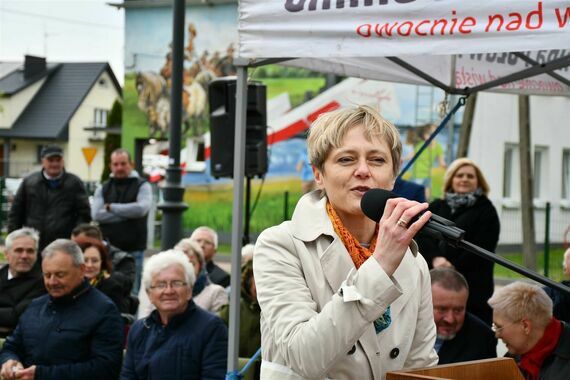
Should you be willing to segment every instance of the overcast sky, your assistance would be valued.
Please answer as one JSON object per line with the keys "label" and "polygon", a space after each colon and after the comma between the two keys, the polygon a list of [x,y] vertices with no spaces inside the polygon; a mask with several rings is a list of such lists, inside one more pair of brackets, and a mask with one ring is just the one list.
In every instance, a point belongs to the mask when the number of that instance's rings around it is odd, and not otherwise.
{"label": "overcast sky", "polygon": [[121,2],[106,0],[0,0],[0,61],[22,61],[25,54],[46,56],[49,62],[61,62],[65,61],[86,62],[104,61],[110,63],[120,83],[123,83],[124,19],[124,11],[108,5],[105,2]]}

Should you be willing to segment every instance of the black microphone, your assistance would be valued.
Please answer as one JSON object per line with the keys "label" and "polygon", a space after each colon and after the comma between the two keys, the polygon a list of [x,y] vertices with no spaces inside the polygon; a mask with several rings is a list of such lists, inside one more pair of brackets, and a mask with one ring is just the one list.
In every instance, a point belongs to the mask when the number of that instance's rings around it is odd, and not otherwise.
{"label": "black microphone", "polygon": [[[452,244],[462,241],[465,233],[465,231],[455,226],[455,223],[437,215],[433,214],[420,231],[440,240],[445,240]],[[361,208],[364,214],[369,218],[378,223],[381,218],[387,201],[391,198],[398,198],[399,196],[387,190],[375,188],[367,191],[361,199]],[[412,219],[409,224],[414,223],[421,214]]]}

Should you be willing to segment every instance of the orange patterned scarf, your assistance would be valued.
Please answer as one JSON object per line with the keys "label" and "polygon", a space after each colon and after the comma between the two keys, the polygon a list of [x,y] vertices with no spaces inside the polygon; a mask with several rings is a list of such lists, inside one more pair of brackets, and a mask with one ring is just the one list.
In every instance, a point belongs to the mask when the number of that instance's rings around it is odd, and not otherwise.
{"label": "orange patterned scarf", "polygon": [[363,247],[344,226],[331,204],[327,200],[326,207],[327,213],[333,225],[335,231],[342,241],[349,253],[355,266],[357,269],[371,256],[375,249],[379,225],[377,224],[373,238],[368,248]]}

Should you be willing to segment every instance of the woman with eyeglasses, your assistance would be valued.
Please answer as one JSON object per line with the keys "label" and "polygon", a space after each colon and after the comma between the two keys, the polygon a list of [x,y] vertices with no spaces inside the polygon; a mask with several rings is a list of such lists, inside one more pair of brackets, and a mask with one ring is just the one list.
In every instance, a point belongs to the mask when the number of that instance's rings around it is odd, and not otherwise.
{"label": "woman with eyeglasses", "polygon": [[[222,286],[213,283],[209,278],[202,249],[200,245],[195,241],[189,238],[185,238],[178,242],[174,249],[179,250],[187,255],[189,262],[193,265],[196,281],[192,290],[193,299],[196,304],[203,309],[213,313],[218,313],[222,306],[229,304],[228,294]],[[147,293],[142,288],[139,292],[139,298],[140,302],[138,312],[138,319],[143,318],[150,314],[154,308],[153,304],[149,300]]]}
{"label": "woman with eyeglasses", "polygon": [[147,318],[137,320],[129,332],[126,354],[120,378],[125,380],[133,379],[224,379],[226,371],[227,347],[227,328],[220,318],[196,306],[192,298],[192,288],[195,283],[195,271],[183,251],[170,250],[155,255],[148,259],[143,270],[142,281],[151,302],[156,308]]}
{"label": "woman with eyeglasses", "polygon": [[523,282],[514,282],[497,290],[488,301],[493,311],[493,329],[497,338],[501,338],[508,350],[508,356],[514,357],[522,373],[526,380],[570,380],[570,326],[554,317],[552,313],[553,305],[552,301],[540,286]]}

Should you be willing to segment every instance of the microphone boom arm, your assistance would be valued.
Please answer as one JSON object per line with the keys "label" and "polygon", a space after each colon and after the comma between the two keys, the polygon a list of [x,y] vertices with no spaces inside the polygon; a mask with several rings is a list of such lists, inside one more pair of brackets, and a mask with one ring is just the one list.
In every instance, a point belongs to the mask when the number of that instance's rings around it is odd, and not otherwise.
{"label": "microphone boom arm", "polygon": [[570,288],[532,271],[522,266],[493,253],[464,240],[461,240],[456,243],[459,247],[469,251],[483,258],[494,262],[516,272],[534,280],[544,285],[558,290],[570,295]]}

